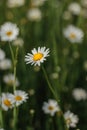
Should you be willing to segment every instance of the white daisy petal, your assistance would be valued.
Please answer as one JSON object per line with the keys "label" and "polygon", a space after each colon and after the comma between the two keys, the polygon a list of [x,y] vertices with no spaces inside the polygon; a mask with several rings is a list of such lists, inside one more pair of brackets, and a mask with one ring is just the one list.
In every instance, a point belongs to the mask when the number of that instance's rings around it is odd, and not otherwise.
{"label": "white daisy petal", "polygon": [[16,90],[14,93],[14,98],[16,106],[18,106],[22,104],[23,102],[27,102],[25,101],[29,98],[27,93],[24,91],[20,90]]}
{"label": "white daisy petal", "polygon": [[14,24],[10,22],[8,22],[4,23],[1,27],[0,32],[1,41],[12,41],[16,39],[19,33],[19,29],[16,24]]}
{"label": "white daisy petal", "polygon": [[71,127],[73,128],[76,127],[76,123],[77,124],[79,120],[77,115],[75,115],[69,111],[68,111],[64,113],[64,117],[68,128]]}
{"label": "white daisy petal", "polygon": [[64,29],[63,32],[63,33],[65,37],[66,38],[72,43],[81,43],[83,39],[84,34],[82,30],[72,25],[70,25]]}
{"label": "white daisy petal", "polygon": [[14,105],[14,98],[13,94],[7,93],[2,93],[1,98],[1,106],[3,110],[7,111],[8,109],[13,107]]}
{"label": "white daisy petal", "polygon": [[29,9],[27,13],[27,18],[31,21],[36,21],[37,22],[41,20],[42,16],[41,10],[38,8],[34,7],[34,8]]}
{"label": "white daisy petal", "polygon": [[10,8],[19,7],[24,5],[25,1],[26,0],[7,0],[7,6]]}
{"label": "white daisy petal", "polygon": [[33,65],[33,63],[35,67],[36,65],[40,66],[40,64],[44,62],[46,59],[46,57],[50,56],[48,55],[49,51],[49,47],[47,50],[46,47],[38,47],[37,51],[35,48],[31,51],[32,53],[33,54],[27,53],[27,55],[25,55],[25,60],[26,64],[32,63],[30,64]]}
{"label": "white daisy petal", "polygon": [[54,116],[56,112],[60,111],[60,108],[58,104],[56,103],[58,102],[52,99],[49,99],[48,102],[44,102],[42,107],[42,111],[43,110],[45,114],[51,114],[49,115]]}

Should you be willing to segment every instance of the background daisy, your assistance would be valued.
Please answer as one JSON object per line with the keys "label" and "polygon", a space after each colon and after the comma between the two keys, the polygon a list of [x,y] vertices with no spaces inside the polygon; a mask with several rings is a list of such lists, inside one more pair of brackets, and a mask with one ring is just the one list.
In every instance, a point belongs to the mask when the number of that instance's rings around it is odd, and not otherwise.
{"label": "background daisy", "polygon": [[78,120],[79,120],[77,115],[75,115],[69,111],[67,111],[66,113],[65,111],[64,117],[66,121],[66,123],[68,127],[72,127],[72,128],[76,127],[76,126],[78,122]]}
{"label": "background daisy", "polygon": [[66,38],[72,43],[81,43],[83,39],[84,34],[82,30],[79,28],[72,25],[68,25],[63,31],[63,33],[65,37]]}
{"label": "background daisy", "polygon": [[24,91],[20,90],[16,90],[14,93],[14,98],[16,106],[18,106],[22,104],[27,101],[28,97],[28,94]]}
{"label": "background daisy", "polygon": [[49,99],[48,102],[44,102],[43,105],[42,110],[43,110],[45,114],[51,114],[49,115],[54,116],[56,112],[60,111],[60,109],[57,103],[58,102],[52,99]]}
{"label": "background daisy", "polygon": [[2,93],[1,98],[1,106],[3,110],[7,111],[8,109],[13,107],[14,105],[14,98],[13,94],[7,93]]}
{"label": "background daisy", "polygon": [[1,41],[11,41],[16,39],[19,33],[19,29],[16,24],[9,22],[4,23],[1,27],[0,32]]}

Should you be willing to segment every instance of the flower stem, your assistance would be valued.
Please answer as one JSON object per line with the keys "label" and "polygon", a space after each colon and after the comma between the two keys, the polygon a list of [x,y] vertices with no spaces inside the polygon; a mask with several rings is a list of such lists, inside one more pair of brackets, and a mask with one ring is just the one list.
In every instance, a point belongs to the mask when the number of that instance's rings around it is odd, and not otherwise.
{"label": "flower stem", "polygon": [[[16,53],[14,63],[14,84],[13,89],[14,87],[14,93],[16,89],[16,70],[17,62],[18,50],[18,46],[16,49]],[[14,107],[13,115],[14,117],[14,130],[16,130],[17,120],[17,109],[15,105]]]}
{"label": "flower stem", "polygon": [[9,41],[9,46],[11,54],[13,66],[14,66],[14,55],[13,50]]}
{"label": "flower stem", "polygon": [[42,69],[45,77],[50,90],[51,90],[52,93],[56,100],[59,101],[57,97],[53,88],[49,81],[47,74],[44,67],[42,65]]}
{"label": "flower stem", "polygon": [[16,49],[16,54],[14,60],[14,86],[13,87],[15,92],[16,88],[16,70],[17,62],[18,50],[18,46]]}
{"label": "flower stem", "polygon": [[[13,66],[14,80],[13,88],[13,92],[15,92],[16,88],[16,71],[17,61],[18,51],[18,47],[16,48],[16,52],[15,56],[12,48],[9,42],[9,45],[11,53]],[[17,125],[16,127],[17,123],[17,112],[16,105],[14,106],[13,115],[13,121],[14,119],[13,125],[13,129],[16,130],[17,130]]]}
{"label": "flower stem", "polygon": [[[42,65],[42,69],[45,77],[48,84],[49,88],[51,91],[53,95],[59,104],[59,102],[58,97],[57,97],[53,88],[50,83],[46,72],[44,67]],[[66,123],[63,113],[60,107],[61,114],[62,112],[62,117],[64,121],[64,126],[65,130],[69,130]]]}
{"label": "flower stem", "polygon": [[[0,127],[3,128],[3,121],[2,110],[0,106],[0,108]],[[1,84],[0,86],[0,97],[1,95]]]}
{"label": "flower stem", "polygon": [[0,127],[3,128],[3,120],[2,113],[2,109],[0,107]]}

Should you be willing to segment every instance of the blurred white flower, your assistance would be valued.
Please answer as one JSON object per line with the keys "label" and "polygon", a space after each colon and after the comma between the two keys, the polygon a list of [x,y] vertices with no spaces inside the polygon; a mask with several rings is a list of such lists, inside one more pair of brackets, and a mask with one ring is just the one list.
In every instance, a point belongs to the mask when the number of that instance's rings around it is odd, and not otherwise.
{"label": "blurred white flower", "polygon": [[64,117],[68,128],[71,127],[73,128],[77,126],[76,125],[78,122],[79,121],[78,116],[73,113],[69,111],[68,111],[64,113]]}
{"label": "blurred white flower", "polygon": [[63,33],[65,37],[66,38],[72,43],[81,43],[83,39],[84,34],[82,30],[81,29],[76,27],[72,25],[68,25],[63,31]]}
{"label": "blurred white flower", "polygon": [[18,29],[17,25],[10,22],[8,22],[4,23],[1,27],[0,32],[1,41],[11,41],[16,39],[19,33],[19,29]]}
{"label": "blurred white flower", "polygon": [[13,106],[14,100],[14,96],[12,94],[8,93],[2,93],[1,100],[1,106],[3,110],[7,111],[8,109],[13,107],[14,105]]}
{"label": "blurred white flower", "polygon": [[39,72],[40,70],[40,66],[34,66],[34,70],[35,72]]}
{"label": "blurred white flower", "polygon": [[73,57],[76,59],[79,58],[80,55],[78,51],[74,51],[73,53]]}
{"label": "blurred white flower", "polygon": [[49,99],[48,102],[44,102],[43,105],[42,110],[43,110],[45,114],[51,114],[49,115],[54,116],[56,112],[60,111],[60,109],[58,105],[57,101],[53,100],[54,99]]}
{"label": "blurred white flower", "polygon": [[86,8],[87,8],[87,0],[81,0],[81,4]]}
{"label": "blurred white flower", "polygon": [[84,61],[83,66],[84,70],[87,71],[87,61]]}
{"label": "blurred white flower", "polygon": [[19,86],[19,82],[17,78],[16,77],[16,81],[15,80],[15,78],[13,74],[8,74],[3,77],[3,81],[9,86],[13,86],[14,84],[14,80],[16,82],[16,86],[16,87]]}
{"label": "blurred white flower", "polygon": [[1,61],[2,60],[5,58],[5,53],[0,47],[0,63]]}
{"label": "blurred white flower", "polygon": [[85,18],[87,18],[87,8],[83,8],[82,13],[81,11],[81,15]]}
{"label": "blurred white flower", "polygon": [[0,61],[0,69],[3,70],[10,69],[12,66],[11,60],[9,59],[4,59]]}
{"label": "blurred white flower", "polygon": [[28,98],[28,94],[24,91],[20,90],[16,90],[14,93],[14,98],[16,105],[17,106],[18,106],[24,102],[26,102],[26,101]]}
{"label": "blurred white flower", "polygon": [[72,92],[72,94],[74,98],[76,101],[85,100],[87,99],[87,93],[84,89],[80,88],[75,88]]}
{"label": "blurred white flower", "polygon": [[59,74],[56,72],[53,73],[49,76],[53,79],[58,79],[59,78]]}
{"label": "blurred white flower", "polygon": [[34,95],[35,94],[35,90],[33,89],[29,89],[29,91],[28,91],[30,96]]}
{"label": "blurred white flower", "polygon": [[7,0],[7,7],[11,8],[23,6],[25,4],[25,0]]}
{"label": "blurred white flower", "polygon": [[34,109],[30,109],[30,114],[34,114],[35,112],[35,110]]}
{"label": "blurred white flower", "polygon": [[27,18],[31,21],[37,21],[37,22],[41,20],[42,16],[41,10],[38,8],[32,8],[28,10],[27,14]]}
{"label": "blurred white flower", "polygon": [[71,13],[69,12],[71,11],[65,11],[63,14],[63,19],[68,20],[70,20],[72,17]]}
{"label": "blurred white flower", "polygon": [[79,15],[81,11],[81,7],[78,3],[74,2],[72,3],[68,6],[68,10],[73,14],[75,15]]}
{"label": "blurred white flower", "polygon": [[32,6],[39,7],[37,6],[42,6],[46,0],[31,0],[31,1]]}
{"label": "blurred white flower", "polygon": [[25,54],[25,60],[26,64],[36,65],[35,66],[37,65],[40,66],[40,64],[44,62],[46,59],[47,56],[48,58],[49,54],[49,47],[47,50],[46,47],[38,47],[37,51],[35,47],[32,51],[31,50],[32,54],[28,53],[27,54],[26,56]]}
{"label": "blurred white flower", "polygon": [[23,39],[22,38],[18,38],[14,40],[12,44],[15,46],[19,46],[22,47],[24,43]]}
{"label": "blurred white flower", "polygon": [[60,72],[61,71],[61,67],[60,66],[56,66],[55,68],[56,72]]}
{"label": "blurred white flower", "polygon": [[63,51],[63,55],[65,56],[69,55],[69,49],[67,48],[65,48],[61,51]]}

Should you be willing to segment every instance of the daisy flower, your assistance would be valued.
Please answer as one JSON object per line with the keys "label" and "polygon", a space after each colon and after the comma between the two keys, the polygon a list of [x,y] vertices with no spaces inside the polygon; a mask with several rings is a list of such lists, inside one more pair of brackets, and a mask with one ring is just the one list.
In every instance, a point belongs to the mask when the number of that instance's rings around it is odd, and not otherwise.
{"label": "daisy flower", "polygon": [[69,111],[67,111],[66,113],[65,111],[64,117],[68,128],[71,127],[73,128],[76,127],[76,123],[77,124],[79,120],[77,115],[75,115]]}
{"label": "daisy flower", "polygon": [[85,62],[84,60],[83,67],[86,72],[87,70],[87,59]]}
{"label": "daisy flower", "polygon": [[81,0],[81,3],[83,7],[87,8],[87,0]]}
{"label": "daisy flower", "polygon": [[40,21],[42,17],[42,14],[40,9],[36,8],[32,8],[28,10],[27,14],[27,18],[31,21]]}
{"label": "daisy flower", "polygon": [[72,93],[73,96],[76,101],[85,100],[87,99],[87,93],[84,89],[80,88],[75,88]]}
{"label": "daisy flower", "polygon": [[5,130],[2,128],[0,128],[0,130]]}
{"label": "daisy flower", "polygon": [[0,63],[2,59],[3,60],[5,57],[5,53],[1,48],[0,51]]}
{"label": "daisy flower", "polygon": [[48,102],[44,102],[43,105],[42,110],[43,110],[45,114],[51,114],[49,115],[54,116],[56,112],[60,111],[60,109],[57,103],[58,102],[52,99],[49,99]]}
{"label": "daisy flower", "polygon": [[42,6],[46,0],[32,0],[31,2],[32,6],[39,7],[37,6]]}
{"label": "daisy flower", "polygon": [[32,53],[33,54],[27,53],[27,55],[25,57],[26,64],[27,64],[31,63],[29,64],[33,65],[37,66],[36,65],[40,66],[40,64],[44,62],[46,59],[46,57],[50,56],[48,55],[49,53],[49,47],[47,50],[46,47],[38,47],[37,51],[35,48],[31,51]]}
{"label": "daisy flower", "polygon": [[81,11],[81,6],[76,2],[72,2],[68,7],[68,9],[71,13],[75,15],[79,15]]}
{"label": "daisy flower", "polygon": [[13,86],[14,85],[14,81],[17,83],[15,83],[17,88],[18,85],[19,87],[19,82],[17,78],[16,77],[16,82],[15,79],[15,78],[13,74],[10,73],[8,74],[3,77],[3,81],[9,86]]}
{"label": "daisy flower", "polygon": [[12,44],[15,46],[20,46],[21,48],[24,44],[24,42],[22,38],[18,38],[14,40]]}
{"label": "daisy flower", "polygon": [[19,33],[19,29],[18,29],[17,25],[10,22],[8,22],[4,23],[1,27],[0,32],[1,41],[11,41],[16,39]]}
{"label": "daisy flower", "polygon": [[2,93],[1,100],[1,105],[2,109],[6,111],[10,108],[12,108],[14,105],[14,98],[13,94],[7,93]]}
{"label": "daisy flower", "polygon": [[4,59],[0,61],[0,69],[3,70],[10,69],[12,66],[11,60],[9,59]]}
{"label": "daisy flower", "polygon": [[83,39],[84,34],[82,30],[72,25],[70,25],[64,29],[63,32],[63,33],[65,37],[66,38],[72,43],[81,43]]}
{"label": "daisy flower", "polygon": [[25,0],[8,0],[7,2],[7,6],[10,8],[19,7],[24,5],[25,4]]}
{"label": "daisy flower", "polygon": [[24,102],[26,102],[26,101],[28,98],[28,94],[24,91],[20,90],[16,90],[14,93],[14,98],[16,105],[17,106],[18,106]]}

